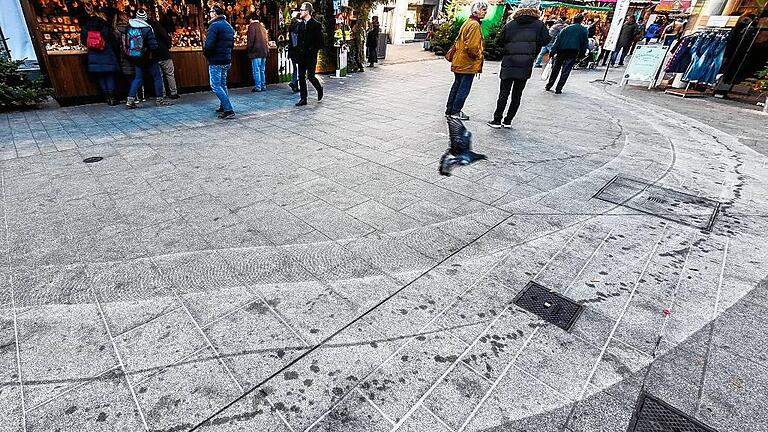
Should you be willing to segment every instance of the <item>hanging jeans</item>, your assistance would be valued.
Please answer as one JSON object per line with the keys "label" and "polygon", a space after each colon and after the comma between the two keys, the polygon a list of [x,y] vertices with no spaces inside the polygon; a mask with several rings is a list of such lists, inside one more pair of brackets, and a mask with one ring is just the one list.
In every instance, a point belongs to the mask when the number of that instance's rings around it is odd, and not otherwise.
{"label": "hanging jeans", "polygon": [[210,86],[220,101],[220,107],[225,111],[232,111],[233,108],[229,98],[227,86],[227,78],[230,65],[209,65]]}
{"label": "hanging jeans", "polygon": [[259,57],[251,59],[252,66],[252,70],[254,81],[254,87],[257,91],[261,91],[266,90],[266,81],[265,74],[266,58],[260,58]]}
{"label": "hanging jeans", "polygon": [[475,74],[458,73],[454,73],[455,78],[451,88],[446,106],[446,110],[445,114],[448,115],[459,114],[462,110],[471,88]]}
{"label": "hanging jeans", "polygon": [[543,58],[546,53],[550,53],[552,48],[554,44],[554,40],[547,45],[541,48],[540,52],[537,57],[535,61],[535,66],[537,67],[542,66],[542,64]]}
{"label": "hanging jeans", "polygon": [[710,84],[715,84],[717,80],[717,76],[723,63],[724,53],[727,43],[727,38],[718,37],[712,44],[708,53],[706,70],[702,74],[699,82]]}
{"label": "hanging jeans", "polygon": [[546,89],[551,89],[560,75],[559,79],[557,82],[556,91],[561,91],[567,81],[572,70],[577,60],[575,57],[564,57],[560,55],[556,55],[554,61],[553,67],[550,76],[549,80],[546,86]]}
{"label": "hanging jeans", "polygon": [[494,113],[493,122],[500,122],[502,119],[503,113],[511,93],[511,98],[509,107],[506,116],[503,121],[507,124],[511,123],[517,112],[521,101],[521,97],[527,81],[526,79],[502,79],[500,83],[500,89],[496,109]]}
{"label": "hanging jeans", "polygon": [[139,89],[144,83],[144,78],[147,74],[151,74],[154,84],[155,96],[159,98],[164,96],[164,89],[162,73],[158,64],[156,62],[148,65],[143,65],[135,64],[135,75],[130,88],[128,96],[130,98],[135,98]]}
{"label": "hanging jeans", "polygon": [[706,53],[712,43],[712,39],[708,37],[699,37],[691,50],[692,54],[690,64],[683,77],[683,80],[688,81],[698,81],[705,71],[704,64]]}

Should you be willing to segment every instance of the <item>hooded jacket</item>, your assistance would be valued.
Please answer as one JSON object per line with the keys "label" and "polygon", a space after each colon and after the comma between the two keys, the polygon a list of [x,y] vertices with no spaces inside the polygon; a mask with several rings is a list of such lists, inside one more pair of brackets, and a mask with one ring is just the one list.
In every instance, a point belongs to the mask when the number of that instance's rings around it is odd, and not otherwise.
{"label": "hooded jacket", "polygon": [[577,58],[583,56],[586,52],[588,48],[588,30],[580,24],[571,24],[562,31],[552,47],[551,52],[554,55],[559,55],[565,58]]}
{"label": "hooded jacket", "polygon": [[483,64],[483,49],[484,49],[481,25],[478,19],[472,16],[462,25],[455,43],[456,50],[451,65],[451,71],[455,73],[472,74],[481,73]]}
{"label": "hooded jacket", "polygon": [[94,73],[99,73],[120,72],[120,65],[118,59],[117,51],[120,44],[104,19],[96,16],[90,16],[86,21],[82,28],[80,36],[84,46],[89,31],[96,31],[100,32],[105,43],[103,50],[88,49],[87,64],[88,62],[88,71]]}
{"label": "hooded jacket", "polygon": [[534,8],[518,8],[514,13],[511,20],[504,26],[498,37],[498,43],[504,47],[504,54],[501,65],[500,79],[530,79],[532,72],[533,64],[541,48],[549,43],[551,39],[545,24],[539,20],[540,12]]}
{"label": "hooded jacket", "polygon": [[153,62],[153,54],[158,48],[158,44],[154,32],[149,24],[143,19],[134,18],[129,20],[129,25],[126,30],[126,34],[132,28],[137,28],[141,30],[144,48],[144,53],[140,58],[128,57],[128,58],[132,63],[140,65],[146,65]]}
{"label": "hooded jacket", "polygon": [[549,35],[552,41],[556,40],[556,39],[561,31],[567,26],[565,22],[561,20],[559,20],[551,26],[549,30]]}
{"label": "hooded jacket", "polygon": [[226,65],[231,64],[232,58],[232,52],[234,45],[234,30],[223,16],[219,16],[210,21],[208,29],[207,36],[204,46],[204,53],[210,65]]}

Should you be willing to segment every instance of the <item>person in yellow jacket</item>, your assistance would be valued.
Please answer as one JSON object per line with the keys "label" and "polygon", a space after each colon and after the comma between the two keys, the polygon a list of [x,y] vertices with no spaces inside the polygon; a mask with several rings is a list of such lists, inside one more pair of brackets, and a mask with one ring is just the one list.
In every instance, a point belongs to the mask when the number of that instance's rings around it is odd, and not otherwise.
{"label": "person in yellow jacket", "polygon": [[451,62],[451,69],[455,77],[448,99],[445,115],[463,120],[470,119],[462,112],[463,106],[470,91],[474,76],[482,72],[483,60],[483,36],[480,22],[486,15],[489,5],[486,0],[476,0],[471,6],[471,15],[462,26],[454,45],[455,50]]}

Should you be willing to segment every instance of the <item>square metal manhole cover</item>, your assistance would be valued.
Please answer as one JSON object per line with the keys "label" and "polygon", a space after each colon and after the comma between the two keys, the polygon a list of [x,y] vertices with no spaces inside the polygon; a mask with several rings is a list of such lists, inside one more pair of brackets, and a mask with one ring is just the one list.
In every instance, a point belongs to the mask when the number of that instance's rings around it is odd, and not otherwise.
{"label": "square metal manhole cover", "polygon": [[643,392],[638,399],[635,411],[628,427],[627,432],[716,432],[716,430],[707,426],[677,409],[657,398],[647,393]]}
{"label": "square metal manhole cover", "polygon": [[514,304],[567,331],[571,328],[583,310],[583,306],[564,296],[548,289],[536,282],[530,281],[526,285],[522,291],[514,298]]}
{"label": "square metal manhole cover", "polygon": [[647,181],[619,175],[613,178],[593,196],[598,199],[662,218],[697,228],[706,231],[710,231],[719,212],[720,203],[710,199],[654,185]]}

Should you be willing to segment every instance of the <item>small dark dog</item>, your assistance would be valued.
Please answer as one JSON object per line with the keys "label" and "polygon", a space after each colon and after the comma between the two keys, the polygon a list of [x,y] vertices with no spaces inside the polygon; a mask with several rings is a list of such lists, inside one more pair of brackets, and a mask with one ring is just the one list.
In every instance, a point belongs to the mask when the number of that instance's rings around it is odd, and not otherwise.
{"label": "small dark dog", "polygon": [[467,165],[477,161],[488,159],[485,155],[473,152],[471,149],[471,140],[472,134],[465,127],[462,121],[448,116],[447,120],[449,132],[450,145],[448,150],[442,155],[439,165],[439,174],[446,176],[450,176],[453,168],[458,165]]}

